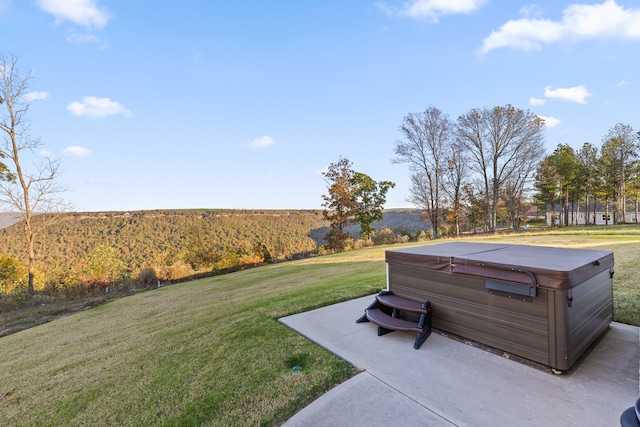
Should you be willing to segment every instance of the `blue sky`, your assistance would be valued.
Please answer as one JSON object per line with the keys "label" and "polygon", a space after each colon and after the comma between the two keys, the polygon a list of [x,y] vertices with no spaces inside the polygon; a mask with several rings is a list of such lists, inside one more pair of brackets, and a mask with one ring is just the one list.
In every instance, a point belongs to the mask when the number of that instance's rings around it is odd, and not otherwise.
{"label": "blue sky", "polygon": [[66,196],[77,211],[199,208],[320,209],[326,186],[320,171],[343,156],[352,161],[354,169],[378,180],[393,180],[398,186],[389,193],[386,207],[406,207],[411,174],[406,165],[391,163],[403,116],[435,106],[454,119],[473,108],[510,104],[547,118],[546,145],[549,153],[560,143],[578,148],[587,141],[597,144],[618,121],[640,129],[640,3],[628,0],[570,1],[443,0],[257,1],[0,0],[0,54],[19,56],[21,70],[34,72],[30,87],[34,101],[29,114],[32,135],[40,137],[47,154],[60,158],[65,172],[59,180],[69,188]]}

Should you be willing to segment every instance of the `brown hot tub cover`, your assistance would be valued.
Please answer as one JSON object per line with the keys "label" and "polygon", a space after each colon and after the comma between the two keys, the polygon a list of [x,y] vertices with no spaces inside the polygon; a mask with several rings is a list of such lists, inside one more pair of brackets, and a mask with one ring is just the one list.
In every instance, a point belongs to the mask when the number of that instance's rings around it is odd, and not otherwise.
{"label": "brown hot tub cover", "polygon": [[460,242],[452,242],[397,250],[386,251],[386,262],[398,265],[404,265],[414,268],[451,274],[459,274],[526,284],[531,284],[533,274],[538,286],[558,290],[565,290],[573,288],[585,280],[605,270],[612,270],[614,265],[613,253],[608,251],[562,248],[524,245]]}

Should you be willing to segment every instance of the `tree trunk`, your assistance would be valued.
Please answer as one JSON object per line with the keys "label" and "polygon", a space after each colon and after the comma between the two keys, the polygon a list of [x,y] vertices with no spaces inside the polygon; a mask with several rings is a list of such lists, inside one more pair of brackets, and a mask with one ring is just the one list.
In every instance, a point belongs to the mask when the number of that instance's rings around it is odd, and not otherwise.
{"label": "tree trunk", "polygon": [[588,192],[585,196],[585,225],[588,225],[589,223],[590,214],[589,197]]}

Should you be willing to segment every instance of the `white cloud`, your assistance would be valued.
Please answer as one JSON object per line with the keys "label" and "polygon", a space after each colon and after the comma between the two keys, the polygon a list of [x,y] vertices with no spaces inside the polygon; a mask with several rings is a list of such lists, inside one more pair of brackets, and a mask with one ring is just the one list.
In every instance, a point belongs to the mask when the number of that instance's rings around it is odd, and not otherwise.
{"label": "white cloud", "polygon": [[546,19],[533,19],[525,18],[508,21],[483,40],[483,45],[479,52],[486,53],[491,50],[506,47],[523,50],[540,50],[543,44],[553,43],[565,40],[573,41],[589,39],[623,39],[640,40],[640,9],[626,9],[617,4],[615,0],[607,0],[603,3],[594,5],[580,4],[573,4],[564,9],[562,21],[553,21]]}
{"label": "white cloud", "polygon": [[264,148],[272,145],[275,144],[275,140],[272,137],[268,136],[262,136],[262,137],[255,139],[249,143],[249,147],[250,147],[254,149]]}
{"label": "white cloud", "polygon": [[621,87],[626,86],[630,84],[630,82],[623,79],[624,80],[620,80],[616,85],[617,87]]}
{"label": "white cloud", "polygon": [[413,0],[410,2],[406,2],[401,10],[395,10],[378,1],[377,6],[386,13],[390,15],[395,15],[407,17],[414,19],[424,19],[436,24],[440,16],[444,15],[459,14],[468,14],[480,8],[488,0]]}
{"label": "white cloud", "polygon": [[106,25],[110,18],[108,13],[97,5],[97,0],[38,0],[39,7],[46,12],[52,14],[55,18],[56,25],[66,21],[89,28],[102,28]]}
{"label": "white cloud", "polygon": [[547,128],[551,128],[555,127],[561,123],[561,120],[554,117],[548,116],[540,116],[539,114],[538,118],[539,117],[545,121],[545,125]]}
{"label": "white cloud", "polygon": [[543,12],[543,9],[538,5],[532,4],[534,5],[527,5],[523,6],[520,10],[520,15],[526,18],[528,18],[536,16],[542,16]]}
{"label": "white cloud", "polygon": [[546,101],[544,99],[533,97],[532,96],[529,100],[529,104],[536,106],[540,106],[544,105]]}
{"label": "white cloud", "polygon": [[69,157],[85,157],[91,154],[91,152],[89,149],[79,146],[68,146],[70,147],[66,147],[63,151],[63,155]]}
{"label": "white cloud", "polygon": [[112,115],[122,115],[126,117],[131,117],[133,116],[132,112],[123,105],[118,102],[110,100],[109,98],[99,98],[94,96],[91,96],[83,98],[82,102],[77,101],[73,102],[67,106],[67,110],[77,116],[83,116],[91,118],[103,118]]}
{"label": "white cloud", "polygon": [[47,99],[49,97],[49,93],[47,92],[31,92],[24,95],[23,98],[25,102],[29,102],[43,100]]}
{"label": "white cloud", "polygon": [[582,104],[586,104],[586,98],[592,95],[583,85],[573,87],[553,89],[549,86],[545,87],[545,97],[550,98],[554,98],[577,103]]}

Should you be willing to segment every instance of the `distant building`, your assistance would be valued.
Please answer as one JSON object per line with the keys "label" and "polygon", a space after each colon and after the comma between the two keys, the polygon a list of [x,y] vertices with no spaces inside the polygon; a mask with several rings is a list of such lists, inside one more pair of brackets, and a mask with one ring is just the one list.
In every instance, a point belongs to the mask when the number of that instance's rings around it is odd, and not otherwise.
{"label": "distant building", "polygon": [[533,205],[526,211],[524,215],[528,220],[535,219],[542,219],[546,217],[545,212],[541,210],[539,206],[535,205]]}
{"label": "distant building", "polygon": [[546,217],[547,225],[556,225],[565,224],[565,214],[566,216],[568,225],[583,225],[587,224],[598,225],[612,225],[616,223],[634,223],[639,222],[635,210],[635,202],[631,206],[635,211],[627,211],[623,218],[621,213],[615,212],[612,204],[608,208],[603,204],[596,204],[594,213],[594,205],[590,206],[588,214],[589,218],[587,218],[587,212],[584,204],[579,204],[575,202],[570,202],[566,213],[565,213],[563,204],[549,205],[546,206]]}

